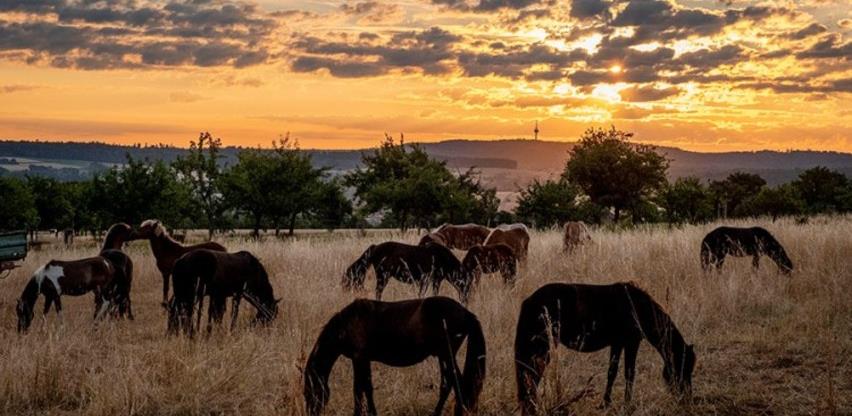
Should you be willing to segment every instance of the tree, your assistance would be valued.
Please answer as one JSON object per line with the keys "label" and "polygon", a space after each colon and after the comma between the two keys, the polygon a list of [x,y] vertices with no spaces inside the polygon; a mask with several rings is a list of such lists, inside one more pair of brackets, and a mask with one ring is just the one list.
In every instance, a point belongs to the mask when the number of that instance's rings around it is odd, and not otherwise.
{"label": "tree", "polygon": [[322,227],[329,230],[336,228],[345,223],[352,213],[353,208],[351,201],[347,198],[339,181],[334,179],[322,183],[315,189],[312,198],[315,202],[311,211],[312,217]]}
{"label": "tree", "polygon": [[364,213],[386,212],[390,215],[394,225],[405,231],[409,226],[428,227],[443,219],[455,222],[467,221],[475,215],[490,216],[496,211],[496,193],[481,187],[471,171],[456,178],[446,167],[445,163],[432,158],[419,146],[405,144],[401,139],[399,144],[395,143],[392,137],[386,135],[385,140],[370,154],[361,155],[363,167],[345,176],[345,184],[353,189]]}
{"label": "tree", "polygon": [[789,184],[785,184],[774,188],[764,188],[757,194],[745,200],[738,209],[742,216],[754,216],[767,215],[771,216],[774,222],[778,217],[784,215],[793,215],[803,212],[804,204],[798,196],[795,188]]}
{"label": "tree", "polygon": [[[220,138],[215,138],[208,132],[202,132],[197,141],[191,141],[189,150],[185,156],[180,156],[172,163],[172,167],[180,174],[179,178],[188,188],[199,210],[203,212],[208,233],[208,239],[212,239],[214,230],[219,227],[226,207],[220,187],[221,170],[219,165],[221,142]],[[196,224],[201,222],[196,220]]]}
{"label": "tree", "polygon": [[667,185],[660,195],[659,204],[665,211],[666,218],[669,223],[696,223],[710,220],[713,216],[713,202],[711,193],[706,187],[702,185],[699,179],[694,177],[688,177],[684,178],[679,178],[672,184]]}
{"label": "tree", "polygon": [[818,213],[835,211],[843,211],[845,207],[842,198],[845,192],[848,192],[848,188],[850,183],[846,176],[839,172],[820,166],[805,171],[800,174],[797,180],[792,183],[806,206],[808,212],[813,213]]}
{"label": "tree", "polygon": [[457,223],[468,222],[490,225],[494,220],[498,211],[500,202],[496,195],[496,189],[484,187],[481,182],[480,172],[473,167],[458,175],[443,209],[441,222]]}
{"label": "tree", "polygon": [[41,176],[33,176],[27,175],[26,182],[34,198],[36,209],[38,213],[38,227],[42,229],[63,229],[66,227],[73,226],[74,208],[69,193],[69,187],[55,179]]}
{"label": "tree", "polygon": [[[665,184],[668,165],[666,158],[656,152],[652,146],[629,143],[633,134],[618,130],[614,126],[607,130],[592,127],[582,135],[578,144],[569,151],[570,156],[562,176],[569,181],[578,185],[594,204],[613,208],[614,221],[618,222],[624,210],[630,210],[637,215],[642,202],[650,198]],[[641,216],[633,215],[633,221],[637,223]]]}
{"label": "tree", "polygon": [[222,178],[222,191],[229,206],[243,212],[250,217],[254,237],[259,236],[259,231],[262,227],[264,218],[270,205],[269,198],[270,194],[277,191],[267,187],[267,179],[272,176],[273,167],[268,158],[259,150],[243,150],[237,154],[238,162],[225,173]]}
{"label": "tree", "polygon": [[712,181],[710,185],[710,189],[713,193],[718,215],[724,217],[731,215],[739,216],[743,213],[737,209],[747,199],[759,193],[762,188],[766,185],[766,181],[758,175],[742,172],[733,172],[724,181]]}
{"label": "tree", "polygon": [[521,190],[516,211],[517,216],[525,223],[532,224],[533,227],[544,228],[562,224],[567,221],[581,219],[581,214],[578,208],[579,189],[563,178],[555,181],[549,180],[542,182],[536,180],[525,189]]}
{"label": "tree", "polygon": [[33,229],[37,224],[38,214],[32,193],[24,181],[13,177],[0,176],[0,216],[0,230]]}

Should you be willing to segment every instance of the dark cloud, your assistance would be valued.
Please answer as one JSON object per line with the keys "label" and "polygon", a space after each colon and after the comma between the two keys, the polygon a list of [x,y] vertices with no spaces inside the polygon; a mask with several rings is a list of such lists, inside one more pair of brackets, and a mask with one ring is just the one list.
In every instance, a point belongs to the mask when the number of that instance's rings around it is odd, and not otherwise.
{"label": "dark cloud", "polygon": [[174,1],[161,6],[140,6],[135,0],[3,0],[0,4],[0,11],[18,11],[56,17],[55,20],[47,19],[16,22],[0,20],[0,52],[11,51],[24,52],[28,63],[45,62],[53,66],[86,69],[141,68],[152,66],[176,66],[180,65],[245,67],[266,62],[274,55],[262,44],[277,26],[276,22],[262,13],[252,4],[226,0],[217,1],[205,0]]}
{"label": "dark cloud", "polygon": [[609,9],[612,4],[611,2],[603,0],[573,0],[571,4],[570,16],[582,20],[592,18],[609,18],[610,14]]}
{"label": "dark cloud", "polygon": [[465,0],[431,0],[432,4],[441,6],[455,10],[471,12],[494,12],[500,10],[519,10],[534,6],[549,6],[555,4],[557,0],[479,0],[474,2],[470,2]]}
{"label": "dark cloud", "polygon": [[826,27],[818,23],[812,23],[806,27],[799,30],[788,33],[783,37],[790,39],[797,40],[801,40],[809,37],[823,33],[827,31]]}
{"label": "dark cloud", "polygon": [[807,49],[796,53],[796,57],[800,59],[807,59],[812,58],[816,59],[837,58],[848,60],[852,59],[852,42],[848,41],[844,42],[838,34],[831,34],[824,37]]}
{"label": "dark cloud", "polygon": [[393,16],[400,14],[403,8],[396,4],[383,3],[375,0],[366,0],[368,1],[344,3],[340,7],[341,11],[348,15],[359,16],[363,16],[367,21],[376,23],[385,21]]}
{"label": "dark cloud", "polygon": [[679,95],[682,91],[677,87],[657,88],[653,86],[635,86],[624,89],[619,92],[622,100],[632,102],[648,102],[661,100],[673,96]]}
{"label": "dark cloud", "polygon": [[804,81],[792,82],[776,81],[778,80],[754,82],[739,84],[740,88],[754,89],[759,90],[770,90],[776,93],[805,93],[810,94],[825,93],[852,93],[852,78],[831,80],[815,84]]}

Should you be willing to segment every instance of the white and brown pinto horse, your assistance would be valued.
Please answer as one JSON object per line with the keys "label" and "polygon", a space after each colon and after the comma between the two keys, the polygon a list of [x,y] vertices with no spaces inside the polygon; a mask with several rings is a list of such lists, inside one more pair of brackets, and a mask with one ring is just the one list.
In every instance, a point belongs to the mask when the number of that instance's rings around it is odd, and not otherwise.
{"label": "white and brown pinto horse", "polygon": [[474,246],[482,244],[491,232],[490,228],[476,224],[471,223],[459,225],[444,224],[431,233],[424,235],[420,240],[419,245],[424,245],[429,242],[437,243],[452,249],[467,250]]}
{"label": "white and brown pinto horse", "polygon": [[504,244],[512,248],[517,259],[522,261],[526,259],[527,255],[530,238],[529,232],[526,225],[519,223],[513,224],[502,224],[490,232],[483,245],[486,246],[500,244]]}
{"label": "white and brown pinto horse", "polygon": [[44,314],[48,313],[52,304],[58,315],[62,310],[61,295],[79,296],[92,292],[95,297],[95,319],[101,317],[113,307],[117,307],[118,315],[133,319],[130,304],[130,293],[133,265],[129,257],[120,250],[131,228],[126,224],[119,223],[112,226],[109,231],[103,248],[99,256],[71,261],[52,260],[38,269],[25,287],[17,303],[16,310],[18,318],[18,330],[22,332],[29,328],[33,318],[35,304],[40,294],[45,296]]}
{"label": "white and brown pinto horse", "polygon": [[130,240],[146,239],[149,240],[153,254],[156,260],[157,267],[161,273],[163,281],[163,291],[162,306],[167,307],[168,303],[169,283],[169,279],[172,274],[175,262],[182,256],[187,253],[199,249],[205,249],[224,252],[226,251],[225,247],[215,242],[207,242],[195,245],[187,246],[182,245],[171,237],[159,220],[147,220],[142,222],[139,228],[131,233]]}

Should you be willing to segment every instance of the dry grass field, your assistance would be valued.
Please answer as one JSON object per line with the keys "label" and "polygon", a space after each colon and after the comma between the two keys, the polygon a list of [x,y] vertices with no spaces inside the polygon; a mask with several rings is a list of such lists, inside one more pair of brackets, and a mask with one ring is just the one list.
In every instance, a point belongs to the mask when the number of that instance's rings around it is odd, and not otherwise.
{"label": "dry grass field", "polygon": [[[479,414],[500,415],[516,413],[512,344],[520,302],[543,284],[553,281],[599,283],[630,280],[649,291],[670,313],[688,341],[695,344],[698,360],[694,376],[694,403],[681,407],[670,398],[661,377],[661,359],[646,342],[640,347],[633,407],[623,408],[623,368],[615,385],[613,406],[607,410],[598,409],[605,381],[607,350],[587,355],[559,348],[541,389],[545,405],[556,413],[582,415],[616,414],[651,415],[713,414],[720,415],[775,415],[852,414],[852,217],[814,218],[806,226],[787,221],[758,221],[784,243],[796,267],[791,277],[782,276],[767,258],[755,273],[748,258],[729,260],[721,274],[702,274],[697,255],[701,239],[715,224],[680,228],[657,227],[627,231],[593,231],[594,242],[569,256],[562,255],[558,231],[533,233],[529,258],[514,289],[504,289],[500,278],[485,279],[468,307],[481,319],[488,344],[488,371]],[[146,242],[135,242],[127,248],[136,265],[133,296],[136,321],[92,323],[92,297],[63,298],[63,317],[37,318],[29,334],[16,334],[15,301],[33,270],[50,259],[75,259],[96,254],[94,244],[82,242],[69,249],[54,245],[31,253],[24,266],[0,283],[0,414],[150,415],[193,414],[303,415],[300,368],[320,329],[330,316],[357,296],[373,296],[371,291],[353,294],[340,290],[341,271],[369,244],[390,239],[416,242],[416,235],[385,232],[358,237],[353,234],[307,234],[287,241],[271,238],[258,242],[234,238],[221,241],[232,250],[243,249],[256,253],[269,269],[276,295],[284,298],[278,320],[269,328],[247,328],[252,309],[244,302],[240,326],[233,334],[224,327],[207,340],[165,336],[165,314],[159,305],[161,280]],[[431,412],[438,395],[438,361],[431,359],[418,366],[400,369],[374,364],[375,395],[379,412],[386,415],[421,415]],[[351,363],[341,358],[331,375],[332,398],[325,415],[352,414]],[[385,293],[385,301],[416,297],[413,287],[392,281]],[[452,288],[445,283],[441,294],[456,297]],[[374,282],[371,271],[366,286],[371,289]]]}

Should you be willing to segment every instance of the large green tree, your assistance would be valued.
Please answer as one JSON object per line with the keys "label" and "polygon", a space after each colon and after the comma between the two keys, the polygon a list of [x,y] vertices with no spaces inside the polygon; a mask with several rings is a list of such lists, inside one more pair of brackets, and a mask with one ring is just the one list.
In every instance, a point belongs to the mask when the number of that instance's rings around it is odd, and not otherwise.
{"label": "large green tree", "polygon": [[669,223],[696,223],[711,220],[714,214],[714,209],[712,195],[708,188],[703,185],[698,178],[693,177],[677,178],[674,183],[668,184],[660,194],[659,199],[659,204],[665,211],[665,217]]}
{"label": "large green tree", "polygon": [[666,183],[667,159],[656,152],[654,147],[630,142],[633,133],[617,130],[614,126],[609,129],[591,128],[584,133],[577,144],[569,151],[570,157],[566,165],[563,175],[567,180],[578,185],[594,204],[612,208],[614,221],[619,222],[623,211],[633,211],[633,221],[638,222],[642,216],[638,214],[645,202],[654,196]]}
{"label": "large green tree", "polygon": [[578,198],[581,193],[577,187],[563,178],[558,180],[534,181],[526,188],[520,191],[516,213],[520,220],[537,228],[544,228],[562,224],[567,221],[582,219],[582,215],[578,207]]}
{"label": "large green tree", "polygon": [[849,192],[850,182],[846,176],[839,172],[820,166],[805,171],[800,174],[797,180],[792,183],[806,206],[807,211],[811,213],[832,212],[844,211],[846,207],[843,199],[845,194]]}
{"label": "large green tree", "polygon": [[66,184],[62,183],[55,179],[43,176],[27,175],[26,180],[27,184],[35,200],[35,204],[38,214],[38,227],[41,229],[62,229],[73,226],[74,212],[73,199],[70,194],[70,187]]}
{"label": "large green tree", "polygon": [[221,189],[221,175],[220,158],[221,140],[212,136],[209,132],[201,132],[197,141],[191,141],[189,151],[184,155],[179,157],[172,163],[172,167],[179,173],[179,180],[185,184],[189,190],[197,207],[202,213],[205,221],[194,220],[195,224],[207,226],[208,232],[208,239],[212,238],[214,230],[222,227],[222,220],[226,207]]}
{"label": "large green tree", "polygon": [[755,216],[767,215],[771,217],[773,221],[783,215],[793,215],[801,213],[804,209],[804,204],[799,197],[795,187],[789,184],[785,184],[772,188],[766,187],[762,189],[756,194],[746,199],[738,208],[738,212],[743,216]]}
{"label": "large green tree", "polygon": [[756,174],[741,172],[735,172],[728,175],[727,178],[721,181],[712,181],[709,187],[713,195],[718,215],[722,217],[731,216],[741,216],[745,213],[740,209],[740,205],[747,199],[754,196],[760,192],[767,183],[763,178]]}

